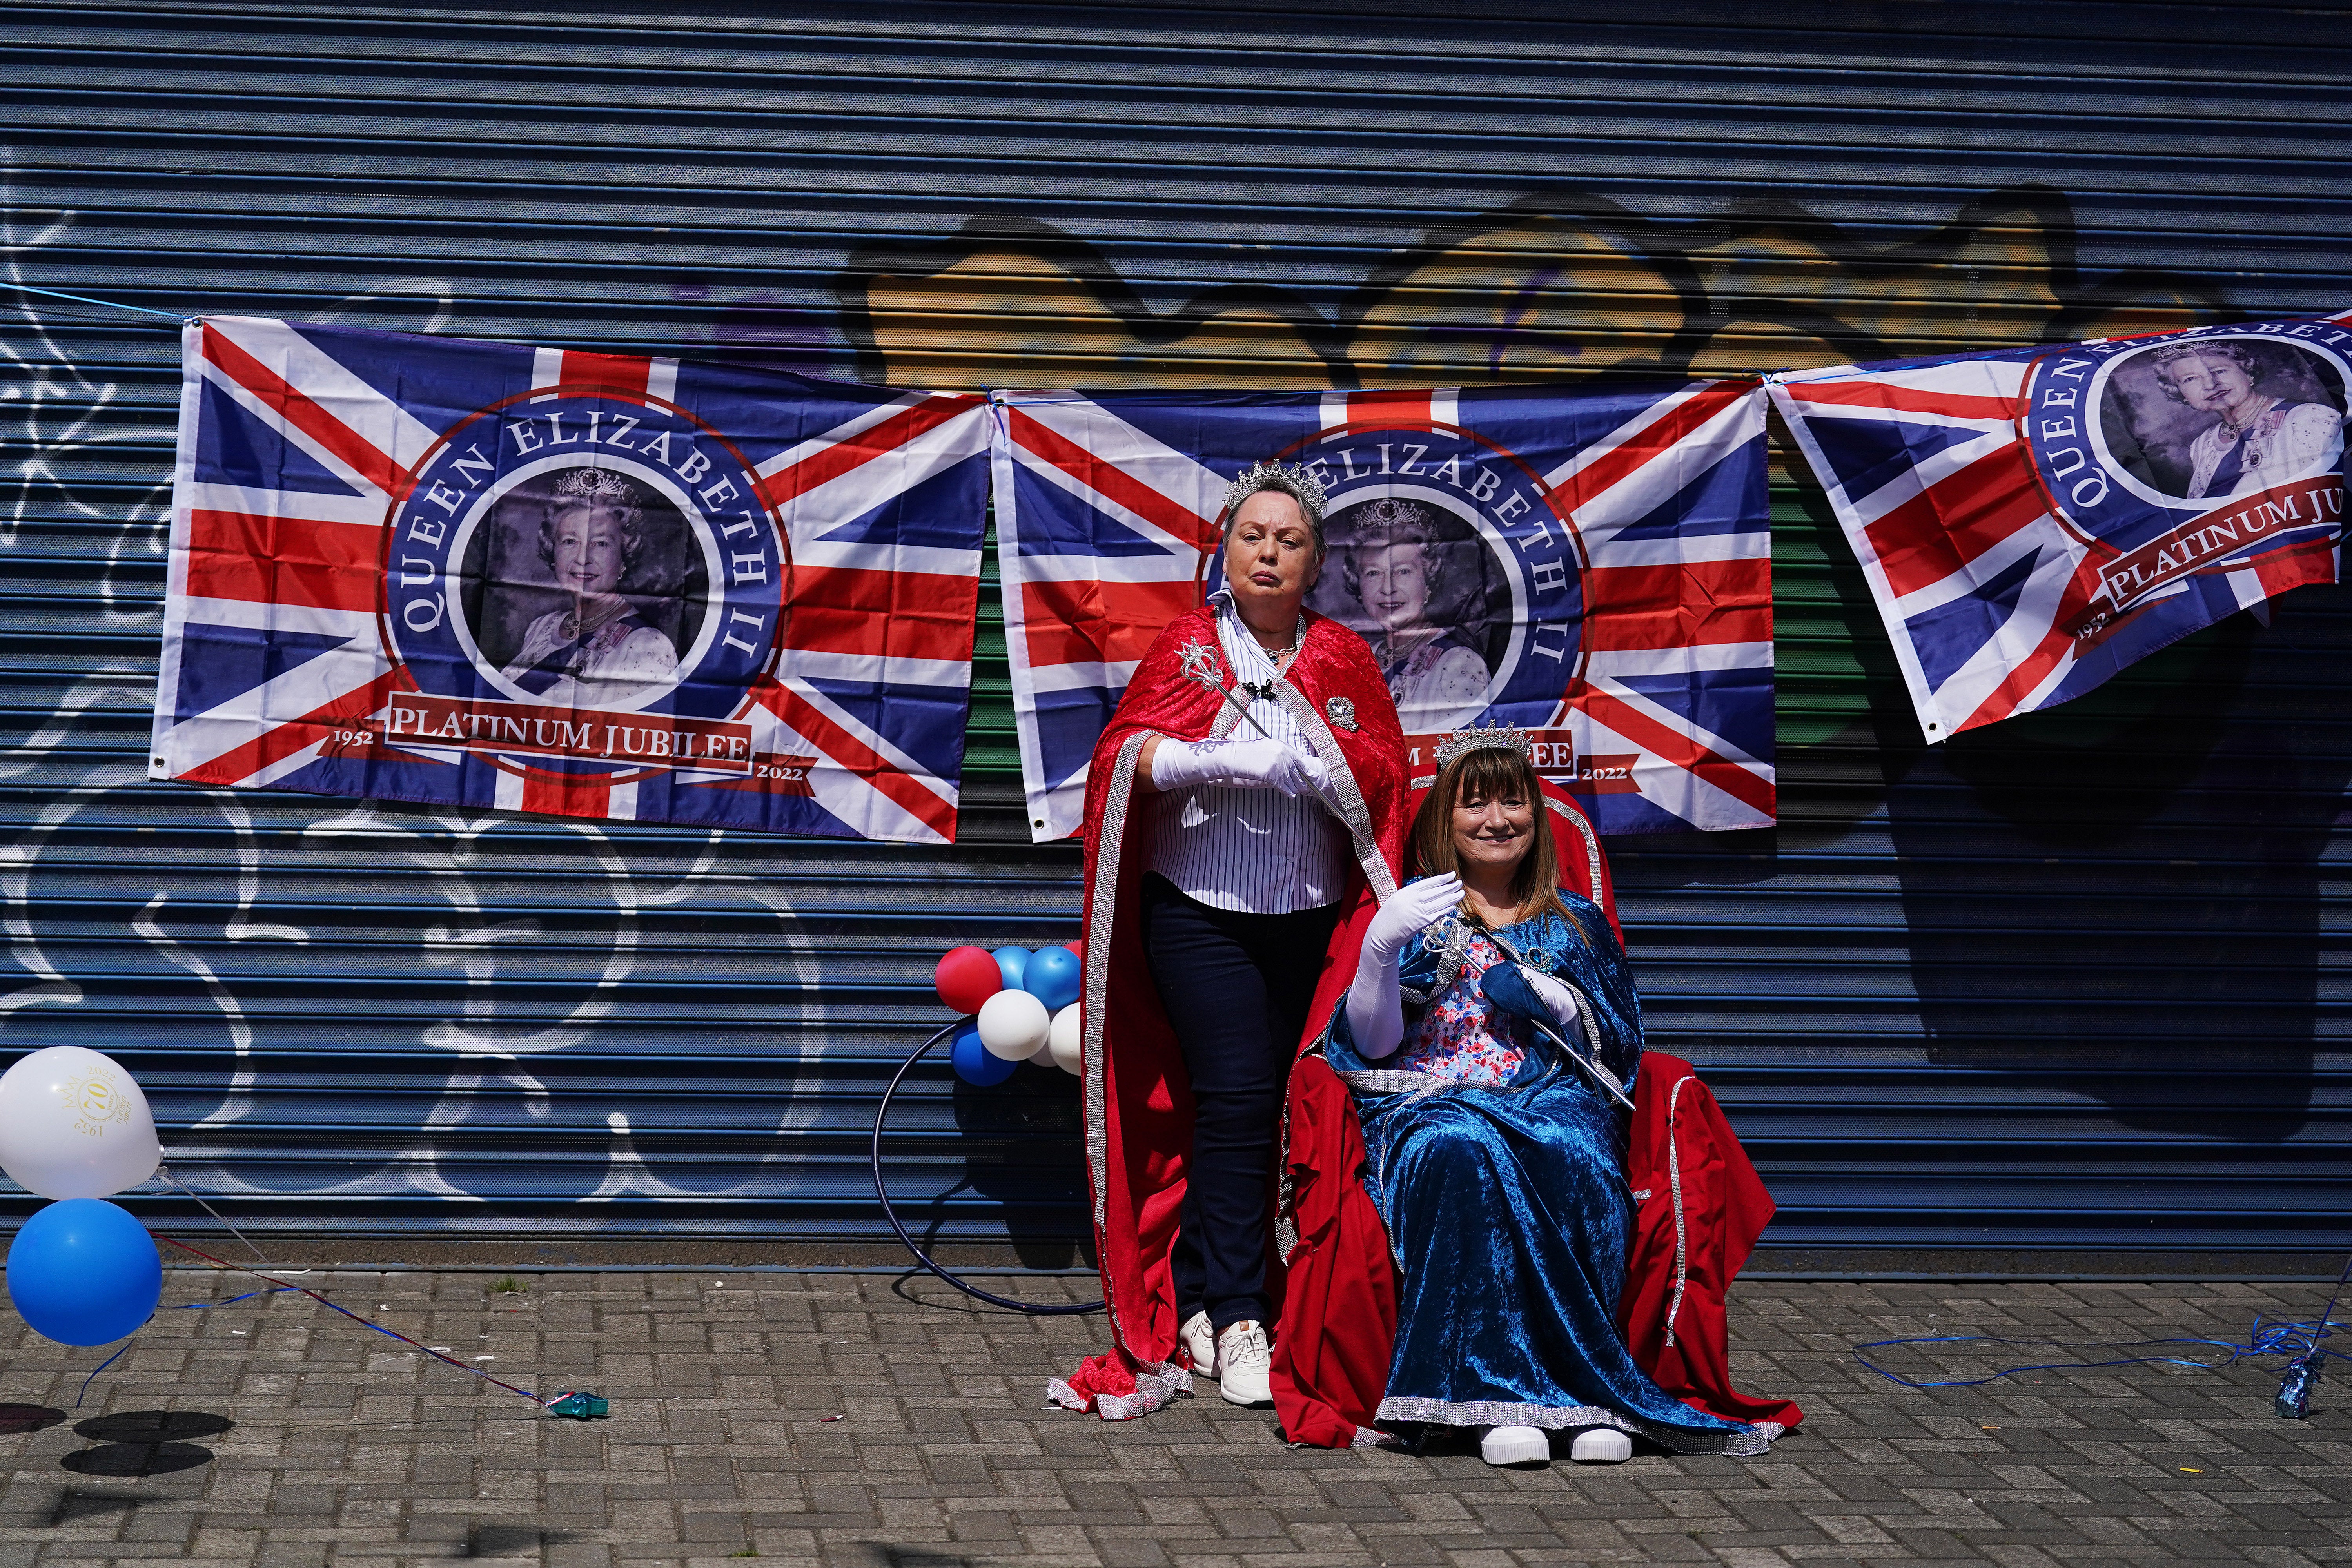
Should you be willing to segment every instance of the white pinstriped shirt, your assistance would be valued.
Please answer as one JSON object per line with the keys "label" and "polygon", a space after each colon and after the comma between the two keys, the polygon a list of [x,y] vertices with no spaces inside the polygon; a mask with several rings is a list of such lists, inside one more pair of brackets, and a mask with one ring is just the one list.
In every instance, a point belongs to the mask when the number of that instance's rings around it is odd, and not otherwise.
{"label": "white pinstriped shirt", "polygon": [[[1201,786],[1150,796],[1154,811],[1147,865],[1188,896],[1213,908],[1244,913],[1285,914],[1336,902],[1342,894],[1347,865],[1342,825],[1313,799],[1292,799],[1273,789]],[[1212,595],[1220,645],[1241,682],[1258,685],[1276,677],[1276,666],[1234,610],[1227,590]],[[1309,759],[1318,753],[1298,725],[1273,698],[1248,698],[1247,715],[1271,737]],[[1261,738],[1251,722],[1236,720],[1227,737],[1237,742]]]}

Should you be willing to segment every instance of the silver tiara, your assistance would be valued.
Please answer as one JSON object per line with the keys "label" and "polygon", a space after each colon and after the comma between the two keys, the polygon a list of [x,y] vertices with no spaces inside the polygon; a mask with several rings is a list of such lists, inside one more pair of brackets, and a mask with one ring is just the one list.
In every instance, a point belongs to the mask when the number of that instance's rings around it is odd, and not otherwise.
{"label": "silver tiara", "polygon": [[569,468],[553,486],[554,495],[570,500],[635,503],[635,489],[621,475],[592,467]]}
{"label": "silver tiara", "polygon": [[1441,769],[1473,751],[1488,748],[1515,750],[1532,764],[1534,759],[1533,743],[1527,731],[1519,727],[1490,723],[1484,726],[1467,726],[1454,730],[1439,742],[1436,752],[1437,762]]}
{"label": "silver tiara", "polygon": [[1420,525],[1425,519],[1425,510],[1412,501],[1391,498],[1381,498],[1367,504],[1356,516],[1359,526],[1369,526],[1384,531]]}
{"label": "silver tiara", "polygon": [[1284,488],[1296,487],[1297,499],[1302,500],[1310,513],[1319,517],[1327,509],[1327,495],[1323,485],[1304,465],[1286,465],[1276,460],[1262,460],[1239,474],[1229,485],[1224,499],[1224,512],[1231,513],[1269,480],[1278,480]]}

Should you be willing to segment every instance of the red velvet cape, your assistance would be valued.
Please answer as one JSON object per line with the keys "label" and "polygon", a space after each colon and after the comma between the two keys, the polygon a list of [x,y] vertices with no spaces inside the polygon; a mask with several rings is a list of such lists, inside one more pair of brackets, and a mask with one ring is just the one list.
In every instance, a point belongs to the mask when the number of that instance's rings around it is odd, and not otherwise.
{"label": "red velvet cape", "polygon": [[[1730,1388],[1726,1344],[1725,1290],[1773,1210],[1769,1198],[1705,1088],[1681,1060],[1646,1050],[1637,1083],[1628,1178],[1640,1198],[1619,1318],[1634,1360],[1665,1391],[1718,1416],[1794,1426],[1802,1415],[1794,1405],[1752,1399]],[[1283,1432],[1293,1442],[1336,1448],[1376,1443],[1370,1418],[1383,1397],[1393,1352],[1398,1289],[1386,1228],[1361,1181],[1366,1156],[1352,1097],[1309,1040],[1290,1079],[1284,1176],[1286,1290],[1271,1381]],[[1613,885],[1591,822],[1564,793],[1546,784],[1561,885],[1591,899],[1618,930]],[[1371,910],[1360,910],[1349,940],[1359,947]],[[1669,1305],[1675,1309],[1672,1334],[1665,1331]]]}
{"label": "red velvet cape", "polygon": [[1716,1415],[1793,1429],[1803,1415],[1792,1402],[1753,1397],[1733,1388],[1727,1363],[1727,1293],[1774,1210],[1774,1204],[1707,1088],[1685,1060],[1645,1050],[1637,1079],[1626,1175],[1639,1204],[1618,1321],[1633,1361],[1665,1392]]}
{"label": "red velvet cape", "polygon": [[[1085,1122],[1098,1258],[1114,1347],[1050,1390],[1059,1402],[1118,1418],[1149,1412],[1190,1383],[1177,1363],[1180,1324],[1169,1260],[1184,1193],[1193,1108],[1182,1059],[1144,961],[1136,913],[1145,844],[1134,776],[1138,752],[1153,734],[1192,741],[1231,731],[1254,736],[1234,704],[1183,674],[1187,658],[1227,690],[1236,679],[1218,643],[1213,613],[1204,605],[1173,620],[1152,643],[1091,756],[1086,817]],[[1344,917],[1325,956],[1307,1036],[1314,1038],[1352,977],[1368,912],[1395,887],[1407,818],[1404,747],[1393,703],[1366,643],[1345,626],[1311,613],[1301,647],[1276,693],[1311,741],[1361,833],[1352,835]],[[1280,1236],[1268,1247],[1269,1295],[1283,1300]]]}

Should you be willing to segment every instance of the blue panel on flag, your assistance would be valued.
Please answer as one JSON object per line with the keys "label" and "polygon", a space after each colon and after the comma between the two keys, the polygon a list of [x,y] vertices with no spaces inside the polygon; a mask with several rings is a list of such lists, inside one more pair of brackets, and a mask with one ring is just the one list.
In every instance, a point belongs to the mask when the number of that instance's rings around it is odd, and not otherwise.
{"label": "blue panel on flag", "polygon": [[1769,531],[1769,501],[1766,473],[1759,467],[1734,463],[1719,463],[1703,472],[1693,484],[1666,496],[1653,510],[1633,521],[1614,529],[1611,538],[1621,545],[1647,541],[1668,544],[1707,536]]}
{"label": "blue panel on flag", "polygon": [[1931,685],[1941,686],[1990,642],[2011,618],[2042,557],[2034,551],[1974,586],[1973,592],[1914,614],[1907,622],[1925,674]]}
{"label": "blue panel on flag", "polygon": [[281,490],[348,498],[358,494],[354,488],[288,437],[248,413],[219,385],[206,384],[199,390],[199,419],[211,438],[200,444],[194,457],[195,476],[200,482],[262,490]]}
{"label": "blue panel on flag", "polygon": [[[175,697],[174,719],[181,721],[208,712],[320,656],[348,646],[348,637],[192,623],[184,626],[182,678]],[[200,657],[187,657],[190,650],[200,650]]]}
{"label": "blue panel on flag", "polygon": [[971,527],[968,510],[971,480],[971,475],[951,468],[913,485],[864,512],[810,532],[827,546],[863,545],[885,549],[919,548],[953,551],[970,548]]}
{"label": "blue panel on flag", "polygon": [[1836,484],[1855,503],[1911,471],[1918,464],[1950,447],[1980,438],[1984,432],[1973,426],[1924,424],[1891,418],[1868,419],[1823,417],[1811,421],[1811,433],[1831,471],[1822,477],[1825,485]]}
{"label": "blue panel on flag", "polygon": [[896,749],[908,755],[935,775],[952,776],[960,771],[968,714],[968,700],[962,690],[828,679],[813,676],[803,678],[807,687],[820,693],[875,733],[888,732]]}

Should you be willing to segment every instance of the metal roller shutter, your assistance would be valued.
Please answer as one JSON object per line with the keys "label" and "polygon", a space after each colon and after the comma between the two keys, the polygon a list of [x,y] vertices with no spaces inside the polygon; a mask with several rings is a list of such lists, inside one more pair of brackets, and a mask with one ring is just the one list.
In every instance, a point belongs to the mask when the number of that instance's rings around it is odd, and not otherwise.
{"label": "metal roller shutter", "polygon": [[[1320,8],[936,5],[458,8],[157,4],[14,6],[0,132],[9,278],[171,312],[248,312],[558,344],[735,356],[904,384],[1295,386],[1769,368],[2347,305],[2347,47],[2327,9],[2028,4],[1646,7]],[[928,964],[952,942],[1043,943],[1076,933],[1076,855],[1025,844],[995,612],[985,609],[962,842],[950,851],[710,836],[147,784],[142,762],[158,628],[176,344],[170,322],[24,294],[5,332],[0,868],[12,963],[0,1047],[79,1041],[120,1054],[151,1088],[182,1173],[264,1226],[362,1234],[876,1236],[861,1136],[889,1069],[937,1022]],[[2335,1241],[2346,1189],[2342,844],[2352,602],[2305,590],[2265,628],[2241,616],[2071,706],[1923,748],[1859,578],[1815,490],[1777,482],[1782,826],[1776,832],[1619,843],[1615,859],[1656,1042],[1705,1066],[1781,1201],[1783,1245],[2313,1247]],[[1073,1095],[1041,1073],[991,1092],[954,1088],[942,1068],[906,1095],[899,1175],[925,1225],[1065,1262],[1083,1225]]]}

